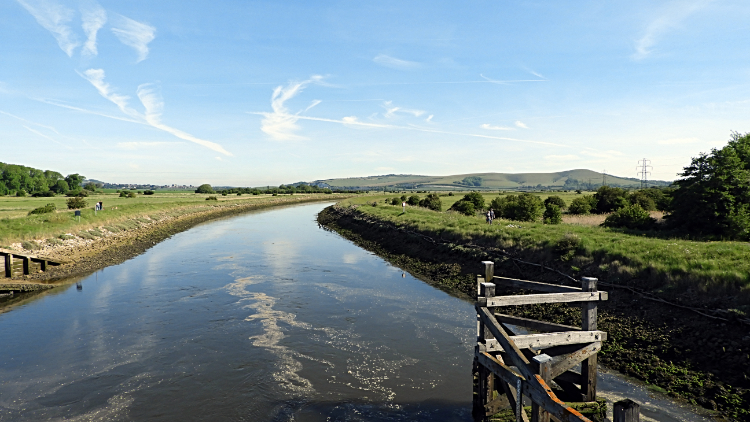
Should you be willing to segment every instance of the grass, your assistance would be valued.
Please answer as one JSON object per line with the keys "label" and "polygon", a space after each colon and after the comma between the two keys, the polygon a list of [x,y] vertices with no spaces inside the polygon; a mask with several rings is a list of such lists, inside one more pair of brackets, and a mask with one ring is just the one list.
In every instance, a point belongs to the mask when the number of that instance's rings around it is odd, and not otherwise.
{"label": "grass", "polygon": [[[691,288],[698,292],[709,292],[715,295],[740,295],[743,302],[750,302],[750,245],[744,242],[724,241],[701,241],[676,238],[659,238],[655,233],[626,231],[600,227],[596,224],[602,216],[569,218],[559,225],[501,220],[492,225],[486,224],[482,216],[465,216],[452,212],[436,212],[417,207],[408,207],[405,214],[400,206],[385,205],[383,199],[393,195],[379,197],[362,197],[345,200],[342,205],[370,203],[377,200],[378,207],[366,206],[357,208],[362,212],[425,233],[451,241],[476,243],[540,254],[553,258],[569,268],[568,273],[574,276],[588,275],[578,271],[603,273],[610,280],[628,280],[636,278],[647,283],[641,287],[662,290]],[[448,203],[462,197],[462,196],[442,197],[444,210],[449,207]],[[580,238],[571,246],[559,246],[571,243],[570,237]],[[487,200],[498,195],[486,195]]]}
{"label": "grass", "polygon": [[[74,234],[90,239],[103,234],[97,229],[104,228],[113,232],[131,230],[160,219],[171,217],[178,217],[191,213],[210,210],[218,206],[253,204],[263,205],[284,201],[293,201],[303,198],[340,199],[341,195],[308,194],[282,195],[275,197],[268,195],[253,195],[220,197],[217,201],[205,201],[208,195],[189,192],[158,192],[153,195],[139,195],[135,198],[120,198],[118,193],[98,193],[86,198],[89,208],[81,210],[80,222],[76,219],[72,210],[68,210],[66,203],[67,198],[62,196],[37,198],[29,197],[0,197],[0,244],[57,238],[63,240],[70,237],[64,234]],[[27,215],[29,211],[53,202],[59,211],[38,215]],[[93,211],[94,203],[102,201],[105,210],[97,212]]]}

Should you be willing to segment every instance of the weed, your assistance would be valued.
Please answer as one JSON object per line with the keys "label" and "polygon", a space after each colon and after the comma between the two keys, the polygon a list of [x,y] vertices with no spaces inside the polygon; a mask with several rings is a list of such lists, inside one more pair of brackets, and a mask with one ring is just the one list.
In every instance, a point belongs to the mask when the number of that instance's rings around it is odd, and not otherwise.
{"label": "weed", "polygon": [[37,243],[33,241],[23,241],[21,244],[24,249],[32,251],[40,249],[40,245]]}

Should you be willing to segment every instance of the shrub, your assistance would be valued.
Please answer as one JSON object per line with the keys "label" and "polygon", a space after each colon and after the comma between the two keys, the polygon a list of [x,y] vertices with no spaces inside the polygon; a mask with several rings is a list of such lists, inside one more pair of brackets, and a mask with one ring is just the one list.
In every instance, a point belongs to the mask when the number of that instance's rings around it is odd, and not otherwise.
{"label": "shrub", "polygon": [[36,208],[28,213],[28,215],[37,214],[42,214],[54,212],[56,210],[56,206],[52,203],[50,203],[46,205],[45,206]]}
{"label": "shrub", "polygon": [[631,204],[637,204],[641,206],[644,210],[651,211],[656,210],[656,204],[653,198],[647,194],[642,191],[636,191],[629,195],[629,200]]}
{"label": "shrub", "polygon": [[626,205],[608,216],[602,224],[602,226],[609,227],[622,227],[630,229],[647,229],[655,224],[655,219],[652,218],[647,211],[637,204],[630,205]]}
{"label": "shrub", "polygon": [[17,191],[16,194],[17,197],[25,197],[27,196],[27,192],[23,189],[21,189]]}
{"label": "shrub", "polygon": [[78,190],[71,190],[67,192],[66,191],[66,196],[69,197],[87,197],[89,193],[85,190],[81,189],[76,189]]}
{"label": "shrub", "polygon": [[96,191],[97,186],[96,185],[96,184],[92,182],[88,182],[82,187],[86,190],[92,191],[92,192]]}
{"label": "shrub", "polygon": [[601,186],[594,195],[597,203],[591,208],[596,210],[599,213],[606,213],[614,211],[625,206],[629,203],[627,198],[628,194],[624,189],[607,186]]}
{"label": "shrub", "polygon": [[448,195],[449,196],[454,196],[453,192],[449,192]]}
{"label": "shrub", "polygon": [[555,196],[550,196],[545,199],[544,201],[544,205],[546,206],[550,204],[554,204],[555,205],[561,210],[562,210],[568,207],[566,203],[561,197],[554,195]]}
{"label": "shrub", "polygon": [[555,250],[560,253],[564,255],[576,250],[581,244],[581,239],[578,235],[571,233],[566,233],[561,239],[556,242],[555,246]]}
{"label": "shrub", "polygon": [[214,191],[211,185],[209,184],[201,184],[195,191],[195,193],[204,193],[209,194],[214,193]]}
{"label": "shrub", "polygon": [[593,196],[589,195],[585,195],[581,197],[577,197],[572,200],[570,205],[567,211],[572,214],[589,214],[592,209],[592,202]]}
{"label": "shrub", "polygon": [[49,190],[47,191],[41,192],[37,192],[32,195],[34,197],[54,197],[55,195],[54,191]]}
{"label": "shrub", "polygon": [[20,244],[24,249],[32,251],[40,249],[40,245],[33,241],[24,241]]}
{"label": "shrub", "polygon": [[418,206],[420,202],[420,200],[419,196],[415,195],[413,195],[408,198],[407,203],[412,206]]}
{"label": "shrub", "polygon": [[147,195],[153,195],[155,192],[151,190],[146,190],[142,192],[144,193],[142,194]]}
{"label": "shrub", "polygon": [[468,216],[475,215],[476,211],[473,202],[462,199],[462,200],[456,202],[451,206],[449,210],[456,211]]}
{"label": "shrub", "polygon": [[562,215],[560,207],[555,204],[550,203],[546,205],[545,210],[543,214],[543,222],[546,224],[560,224],[562,221]]}
{"label": "shrub", "polygon": [[440,197],[436,194],[428,194],[427,197],[419,201],[419,206],[430,209],[434,211],[442,211],[442,203]]}
{"label": "shrub", "polygon": [[467,201],[472,202],[476,210],[481,210],[485,208],[485,202],[484,198],[480,193],[476,192],[472,192],[465,195],[462,201]]}
{"label": "shrub", "polygon": [[495,198],[490,204],[492,208],[497,210],[496,215],[506,219],[521,221],[536,221],[542,216],[544,208],[543,202],[538,196],[527,193],[523,193],[519,195],[509,195],[502,197]]}
{"label": "shrub", "polygon": [[390,204],[395,206],[396,205],[400,205],[401,201],[396,197],[395,197],[390,200]]}
{"label": "shrub", "polygon": [[88,205],[87,204],[86,200],[82,197],[76,196],[69,198],[66,202],[68,210],[69,209],[79,209],[84,208]]}
{"label": "shrub", "polygon": [[401,201],[405,201],[407,200],[407,196],[405,195],[403,195],[400,197]]}
{"label": "shrub", "polygon": [[215,196],[210,196],[205,199],[208,200],[218,201],[218,198]]}

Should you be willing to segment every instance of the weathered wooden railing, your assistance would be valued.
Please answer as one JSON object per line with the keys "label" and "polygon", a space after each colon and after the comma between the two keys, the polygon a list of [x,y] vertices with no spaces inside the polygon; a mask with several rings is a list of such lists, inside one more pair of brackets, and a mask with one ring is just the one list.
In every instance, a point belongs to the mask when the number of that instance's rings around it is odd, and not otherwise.
{"label": "weathered wooden railing", "polygon": [[[474,399],[474,414],[476,419],[484,420],[509,405],[518,421],[529,421],[523,406],[523,396],[528,397],[532,403],[532,422],[565,421],[590,421],[586,417],[559,399],[550,386],[553,382],[562,389],[566,397],[575,397],[575,401],[596,402],[597,355],[608,334],[597,330],[597,302],[608,298],[607,292],[597,290],[597,279],[583,277],[581,288],[499,277],[494,276],[494,262],[484,260],[485,274],[478,276],[478,297],[475,305],[478,316],[477,339],[474,368],[477,378]],[[576,302],[582,303],[582,327],[576,327],[517,317],[497,312],[500,307],[535,304]],[[542,294],[495,296],[495,286],[507,287],[546,292]],[[520,334],[515,332],[511,325],[541,332],[541,334]],[[581,362],[581,374],[571,370]],[[638,420],[629,418],[627,422]]]}
{"label": "weathered wooden railing", "polygon": [[22,265],[21,272],[25,275],[30,274],[32,263],[38,263],[40,271],[46,271],[48,266],[52,266],[61,265],[63,262],[57,259],[52,259],[35,255],[21,253],[5,249],[0,249],[0,256],[4,256],[3,260],[6,278],[12,278],[14,275],[14,258],[20,258]]}

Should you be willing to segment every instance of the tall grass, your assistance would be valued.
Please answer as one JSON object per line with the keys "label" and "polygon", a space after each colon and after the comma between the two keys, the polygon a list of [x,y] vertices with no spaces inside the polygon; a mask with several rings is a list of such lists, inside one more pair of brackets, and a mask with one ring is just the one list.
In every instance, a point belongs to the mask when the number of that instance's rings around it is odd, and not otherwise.
{"label": "tall grass", "polygon": [[[436,212],[416,207],[408,207],[404,214],[401,207],[385,205],[381,199],[376,207],[359,207],[357,211],[415,230],[451,241],[470,242],[510,249],[523,250],[530,253],[543,253],[553,257],[566,266],[571,275],[585,275],[586,271],[600,273],[613,279],[640,279],[647,287],[663,289],[685,289],[690,288],[715,294],[741,295],[744,301],[750,302],[750,245],[744,242],[724,241],[702,241],[677,238],[660,238],[649,232],[631,232],[600,227],[596,223],[603,217],[581,217],[576,220],[565,219],[563,224],[556,225],[500,220],[489,226],[481,216],[465,216],[452,212]],[[571,251],[560,251],[559,243],[567,242],[566,238],[578,237],[577,245]],[[353,198],[342,202],[342,205],[362,203],[365,198]]]}

